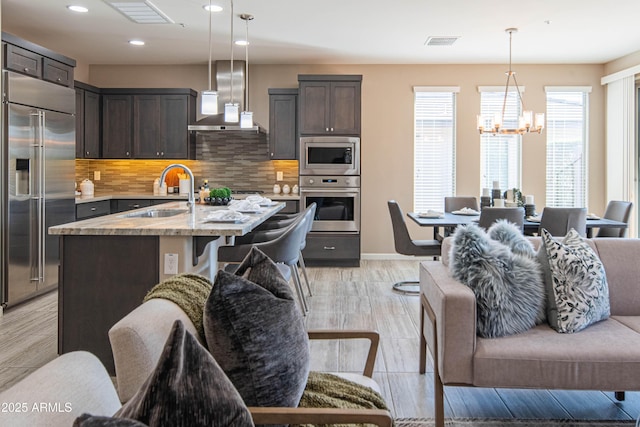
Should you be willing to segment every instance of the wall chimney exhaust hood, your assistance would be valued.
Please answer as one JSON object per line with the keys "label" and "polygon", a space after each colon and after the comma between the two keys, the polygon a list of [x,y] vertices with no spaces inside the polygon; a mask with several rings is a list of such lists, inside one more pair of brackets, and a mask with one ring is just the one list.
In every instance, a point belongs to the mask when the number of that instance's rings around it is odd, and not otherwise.
{"label": "wall chimney exhaust hood", "polygon": [[[245,61],[234,60],[233,69],[233,73],[231,69],[231,61],[225,60],[216,61],[216,89],[218,93],[218,111],[224,112],[224,105],[231,102],[238,104],[240,111],[244,111],[245,93]],[[224,113],[205,117],[188,126],[188,130],[198,133],[202,133],[234,131],[266,133],[265,129],[257,123],[254,122],[254,126],[250,128],[241,128],[239,123],[230,123],[224,121]]]}

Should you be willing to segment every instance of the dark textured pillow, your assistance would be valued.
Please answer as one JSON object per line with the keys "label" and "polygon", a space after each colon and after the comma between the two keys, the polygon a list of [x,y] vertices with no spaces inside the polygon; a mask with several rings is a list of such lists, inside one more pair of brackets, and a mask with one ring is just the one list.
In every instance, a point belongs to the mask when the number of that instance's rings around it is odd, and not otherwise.
{"label": "dark textured pillow", "polygon": [[252,417],[237,391],[214,359],[192,334],[186,331],[181,321],[176,320],[155,369],[138,391],[114,416],[135,419],[152,426],[198,427],[211,426],[222,426],[245,427],[253,426]]}
{"label": "dark textured pillow", "polygon": [[513,253],[509,247],[489,238],[487,234],[475,224],[458,227],[453,237],[450,259],[450,270],[454,278],[472,289],[476,298],[477,332],[480,337],[491,338],[521,333],[542,322],[544,317],[545,291],[538,262],[532,256]]}
{"label": "dark textured pillow", "polygon": [[610,313],[610,307],[608,287],[604,266],[592,248],[579,234],[576,230],[571,229],[562,242],[556,240],[543,228],[542,233],[542,239],[551,276],[549,295],[549,324],[560,333],[571,333],[579,331],[594,323],[609,317]]}
{"label": "dark textured pillow", "polygon": [[90,415],[85,413],[74,420],[73,427],[148,427],[147,425],[139,421],[126,418],[120,418]]}
{"label": "dark textured pillow", "polygon": [[302,317],[289,285],[281,276],[276,265],[262,252],[253,247],[234,275],[222,270],[218,272],[210,295],[205,306],[204,317],[205,334],[208,348],[237,389],[248,406],[264,406],[297,407],[305,387],[309,371],[309,343]]}

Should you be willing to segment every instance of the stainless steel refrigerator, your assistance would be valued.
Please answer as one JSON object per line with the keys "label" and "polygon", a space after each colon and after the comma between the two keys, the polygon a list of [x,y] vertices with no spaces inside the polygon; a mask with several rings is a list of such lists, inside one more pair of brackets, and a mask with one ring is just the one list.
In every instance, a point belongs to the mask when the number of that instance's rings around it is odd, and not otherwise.
{"label": "stainless steel refrigerator", "polygon": [[74,221],[75,217],[74,187],[75,173],[75,91],[69,88],[8,71],[3,71],[2,136],[1,167],[2,181],[0,187],[2,205],[0,239],[2,257],[1,272],[0,303],[4,307],[13,305],[55,288],[58,281],[59,249],[59,238],[48,234],[48,227]]}

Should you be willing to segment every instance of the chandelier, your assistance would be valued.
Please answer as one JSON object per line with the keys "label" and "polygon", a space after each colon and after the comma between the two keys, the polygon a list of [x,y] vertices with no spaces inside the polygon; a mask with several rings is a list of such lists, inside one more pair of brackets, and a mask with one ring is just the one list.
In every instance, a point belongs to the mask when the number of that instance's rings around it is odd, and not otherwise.
{"label": "chandelier", "polygon": [[[492,116],[477,115],[477,127],[480,134],[489,133],[494,134],[505,134],[509,135],[531,133],[529,132],[541,133],[544,126],[544,113],[534,113],[529,110],[524,110],[524,105],[519,87],[516,78],[515,73],[512,69],[512,37],[513,33],[518,31],[517,28],[508,28],[504,31],[509,34],[509,70],[505,73],[507,77],[503,104],[501,114],[497,113]],[[510,79],[513,78],[513,82],[517,93],[518,99],[523,111],[518,120],[518,124],[517,128],[509,128],[504,125],[504,120],[509,90]]]}

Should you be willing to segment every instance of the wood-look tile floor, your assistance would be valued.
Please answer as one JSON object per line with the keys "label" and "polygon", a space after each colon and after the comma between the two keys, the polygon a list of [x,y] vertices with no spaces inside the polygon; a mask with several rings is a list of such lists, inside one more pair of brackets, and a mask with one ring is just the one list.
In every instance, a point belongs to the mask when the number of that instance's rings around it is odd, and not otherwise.
{"label": "wood-look tile floor", "polygon": [[[313,294],[308,300],[311,309],[305,321],[309,329],[375,329],[381,333],[381,344],[378,352],[374,377],[382,387],[384,396],[395,417],[433,417],[433,369],[429,366],[425,375],[418,374],[419,334],[419,299],[415,296],[402,295],[391,290],[392,283],[402,280],[410,280],[418,277],[418,261],[375,261],[363,260],[359,268],[308,268]],[[632,420],[640,414],[640,392],[628,392],[625,402],[615,401],[613,392],[503,389],[479,389],[463,387],[445,387],[445,409],[447,417],[546,419],[566,418],[596,420],[609,419]],[[53,292],[7,311],[0,319],[0,391],[4,390],[40,366],[56,357],[57,319],[57,293]],[[363,341],[323,342],[312,342],[312,370],[359,372],[363,368],[367,344]]]}

